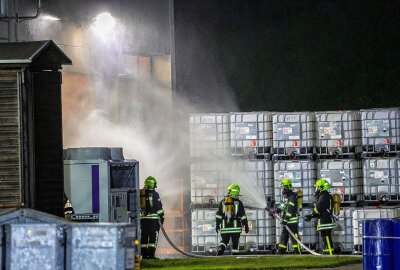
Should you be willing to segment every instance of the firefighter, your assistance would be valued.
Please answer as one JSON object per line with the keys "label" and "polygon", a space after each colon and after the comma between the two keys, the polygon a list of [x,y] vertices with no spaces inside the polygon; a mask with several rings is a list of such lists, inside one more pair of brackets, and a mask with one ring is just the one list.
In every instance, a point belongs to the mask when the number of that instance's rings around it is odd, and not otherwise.
{"label": "firefighter", "polygon": [[312,218],[318,218],[317,229],[320,233],[322,239],[323,245],[323,252],[332,255],[333,249],[331,233],[333,228],[335,227],[335,222],[333,216],[333,200],[332,196],[328,192],[330,185],[325,179],[320,179],[316,181],[314,194],[316,198],[312,214],[305,216],[305,221],[311,221]]}
{"label": "firefighter", "polygon": [[223,255],[227,245],[232,238],[231,253],[234,254],[239,254],[239,241],[240,235],[242,231],[242,225],[244,228],[246,233],[248,233],[249,229],[247,217],[243,204],[238,198],[240,194],[240,189],[239,185],[234,183],[228,187],[228,193],[226,197],[220,202],[218,210],[216,214],[216,230],[217,234],[220,231],[222,239],[218,246],[217,253],[218,256]]}
{"label": "firefighter", "polygon": [[299,221],[298,208],[298,198],[297,193],[292,190],[292,182],[288,179],[282,179],[280,184],[281,190],[281,201],[278,205],[278,209],[270,214],[272,216],[275,214],[280,214],[282,218],[282,230],[278,246],[278,254],[285,254],[287,251],[287,244],[290,237],[294,251],[294,253],[299,254],[300,252],[300,246],[294,238],[285,227],[287,225],[298,239],[298,225]]}
{"label": "firefighter", "polygon": [[145,180],[144,184],[144,188],[140,190],[140,214],[141,236],[141,250],[143,259],[152,259],[154,258],[157,245],[160,227],[160,220],[162,224],[164,220],[164,212],[159,194],[155,190],[157,183],[156,179],[152,176],[148,176]]}

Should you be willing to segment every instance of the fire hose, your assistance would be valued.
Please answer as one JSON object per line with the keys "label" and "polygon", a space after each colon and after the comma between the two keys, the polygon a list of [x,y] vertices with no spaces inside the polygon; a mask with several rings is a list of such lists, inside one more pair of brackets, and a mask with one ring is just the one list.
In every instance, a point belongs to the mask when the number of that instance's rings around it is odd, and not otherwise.
{"label": "fire hose", "polygon": [[199,255],[187,252],[184,251],[178,248],[172,241],[169,237],[165,230],[161,221],[159,223],[163,234],[169,244],[177,251],[182,254],[190,257],[201,258],[209,257],[211,256]]}
{"label": "fire hose", "polygon": [[[292,230],[289,227],[289,226],[282,224],[283,226],[296,241],[301,246],[312,255],[320,256],[322,255],[318,253],[313,251],[310,249],[300,241],[300,239],[296,237]],[[271,213],[273,213],[273,217],[278,220],[278,221],[282,223],[282,219],[276,214],[268,207],[268,206],[264,209]]]}

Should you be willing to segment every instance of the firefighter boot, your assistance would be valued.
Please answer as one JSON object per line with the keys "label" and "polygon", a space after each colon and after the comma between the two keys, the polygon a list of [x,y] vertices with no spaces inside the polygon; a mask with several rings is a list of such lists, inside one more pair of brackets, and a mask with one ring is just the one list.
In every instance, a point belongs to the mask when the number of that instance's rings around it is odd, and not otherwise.
{"label": "firefighter boot", "polygon": [[224,243],[220,243],[217,248],[217,256],[219,256],[223,255],[225,250],[226,246]]}

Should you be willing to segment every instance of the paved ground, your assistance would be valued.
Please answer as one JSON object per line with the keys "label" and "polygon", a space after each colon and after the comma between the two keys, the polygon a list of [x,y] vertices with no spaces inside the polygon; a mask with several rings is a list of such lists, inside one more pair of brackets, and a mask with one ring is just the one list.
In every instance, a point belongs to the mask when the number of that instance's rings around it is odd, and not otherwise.
{"label": "paved ground", "polygon": [[[362,270],[363,268],[362,264],[352,264],[350,265],[342,266],[333,268],[329,268],[330,269],[339,270]],[[329,269],[327,268],[324,268],[320,269],[313,269],[316,270],[324,270]]]}

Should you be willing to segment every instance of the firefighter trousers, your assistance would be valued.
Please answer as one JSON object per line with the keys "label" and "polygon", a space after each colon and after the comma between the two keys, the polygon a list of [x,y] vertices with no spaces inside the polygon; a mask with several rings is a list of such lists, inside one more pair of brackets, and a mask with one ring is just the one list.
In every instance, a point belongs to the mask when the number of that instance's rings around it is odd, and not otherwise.
{"label": "firefighter trousers", "polygon": [[320,234],[322,239],[323,247],[323,252],[328,254],[331,255],[332,255],[333,251],[333,244],[331,235],[332,229],[323,229],[325,230],[320,230]]}
{"label": "firefighter trousers", "polygon": [[141,222],[141,248],[142,258],[145,259],[150,259],[154,258],[156,249],[158,243],[158,239],[160,227],[158,219],[141,219],[140,224]]}
{"label": "firefighter trousers", "polygon": [[229,233],[227,234],[221,234],[222,239],[218,246],[218,251],[217,255],[223,255],[224,252],[230,240],[231,239],[232,239],[231,252],[233,254],[238,254],[239,252],[239,243],[240,233]]}
{"label": "firefighter trousers", "polygon": [[[294,238],[294,237],[290,235],[289,231],[284,227],[282,230],[280,237],[278,252],[282,254],[286,252],[288,248],[287,246],[289,238],[290,237],[294,251],[294,253],[300,253],[300,246]],[[298,224],[296,223],[292,224],[287,224],[287,225],[292,232],[298,237]]]}

